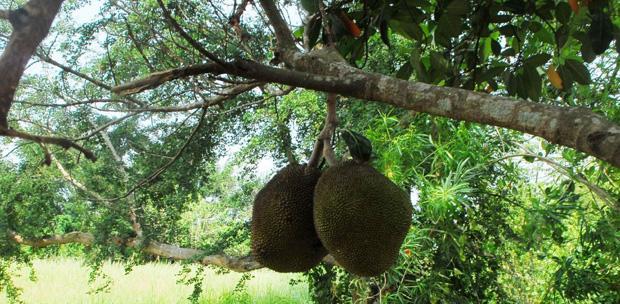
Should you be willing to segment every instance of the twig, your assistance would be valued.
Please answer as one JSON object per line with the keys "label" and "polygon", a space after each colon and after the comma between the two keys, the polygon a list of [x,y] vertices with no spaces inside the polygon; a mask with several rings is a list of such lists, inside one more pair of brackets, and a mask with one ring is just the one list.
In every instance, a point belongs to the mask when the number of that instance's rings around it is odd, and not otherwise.
{"label": "twig", "polygon": [[75,107],[79,106],[100,103],[117,103],[126,104],[129,102],[125,100],[105,99],[92,99],[88,100],[75,102],[59,103],[40,103],[24,101],[19,101],[17,100],[13,102],[16,104],[21,104],[29,106],[46,107],[58,107],[62,108]]}
{"label": "twig", "polygon": [[48,63],[57,67],[64,71],[72,74],[88,81],[100,87],[109,91],[112,87],[106,84],[99,80],[93,78],[89,76],[62,64],[48,56],[39,52],[35,54],[44,62]]}
{"label": "twig", "polygon": [[98,159],[93,152],[77,144],[69,139],[57,137],[53,137],[34,135],[12,129],[0,127],[0,136],[4,136],[23,139],[32,141],[41,144],[49,144],[56,145],[62,147],[66,149],[72,148],[79,151],[83,154],[90,160],[94,162]]}
{"label": "twig", "polygon": [[241,17],[245,10],[247,6],[247,4],[252,0],[242,0],[241,4],[240,5],[236,7],[234,14],[229,18],[229,23],[233,28],[239,39],[239,40],[244,41],[248,38],[241,27]]}
{"label": "twig", "polygon": [[277,44],[277,48],[281,51],[295,50],[295,44],[292,33],[289,28],[276,5],[276,1],[270,0],[259,0],[260,4],[268,18],[275,32]]}
{"label": "twig", "polygon": [[[99,87],[109,91],[111,91],[112,87],[100,81],[82,73],[75,70],[56,61],[50,57],[44,54],[36,53],[37,56],[43,61],[50,64],[55,66],[66,72],[86,80],[94,84]],[[143,102],[131,97],[127,97],[127,101],[128,100],[135,104],[139,106],[144,106]]]}
{"label": "twig", "polygon": [[[106,132],[101,131],[99,134],[103,139],[105,144],[110,151],[119,169],[123,176],[123,183],[128,186],[129,183],[129,175],[121,157],[117,150],[114,146],[110,138]],[[136,239],[139,244],[143,242],[143,232],[142,227],[139,221],[137,216],[135,207],[136,203],[135,198],[135,193],[128,196],[128,213],[132,228],[136,234]],[[90,123],[94,126],[92,122]]]}
{"label": "twig", "polygon": [[202,110],[201,116],[197,125],[184,143],[174,156],[169,161],[149,175],[149,176],[139,182],[131,188],[124,194],[119,197],[114,198],[109,200],[117,200],[121,199],[126,198],[132,194],[141,187],[149,184],[155,180],[177,161],[191,142],[195,136],[202,126],[207,112],[205,107]]}
{"label": "twig", "polygon": [[163,12],[164,16],[173,27],[190,45],[204,56],[216,63],[222,67],[226,67],[226,63],[221,60],[215,55],[208,51],[199,43],[188,34],[172,16],[169,11],[166,7],[162,0],[157,0],[158,3]]}
{"label": "twig", "polygon": [[57,159],[53,154],[50,154],[51,159],[61,174],[63,178],[75,187],[80,190],[87,194],[92,198],[98,201],[105,201],[105,198],[93,191],[89,189],[83,184],[74,178],[64,166]]}
{"label": "twig", "polygon": [[113,125],[115,125],[127,119],[136,115],[141,114],[141,112],[133,112],[126,115],[110,121],[92,130],[78,138],[74,139],[74,141],[79,141],[87,139],[93,136],[99,132],[104,130]]}
{"label": "twig", "polygon": [[564,166],[549,158],[534,154],[523,153],[519,154],[514,154],[503,157],[492,161],[493,162],[498,162],[506,159],[518,157],[529,157],[537,159],[549,165],[561,174],[571,179],[584,185],[610,207],[616,211],[620,211],[620,206],[616,203],[614,198],[606,191],[595,184],[592,183],[580,174],[576,174],[572,173],[570,169]]}
{"label": "twig", "polygon": [[129,21],[125,18],[123,18],[125,25],[126,26],[128,35],[131,41],[132,41],[138,52],[143,59],[150,72],[154,72],[156,70],[155,69],[144,52],[144,51],[141,45],[137,40],[137,39],[134,34],[133,30]]}
{"label": "twig", "polygon": [[262,84],[260,83],[254,83],[252,84],[236,86],[218,96],[209,99],[207,98],[203,98],[203,102],[194,103],[182,106],[164,107],[155,107],[119,110],[122,112],[130,112],[129,114],[110,121],[85,134],[80,137],[75,139],[77,141],[87,139],[93,136],[99,132],[111,126],[119,123],[133,116],[144,113],[160,113],[183,112],[202,108],[206,108],[218,104],[235,96],[250,90]]}

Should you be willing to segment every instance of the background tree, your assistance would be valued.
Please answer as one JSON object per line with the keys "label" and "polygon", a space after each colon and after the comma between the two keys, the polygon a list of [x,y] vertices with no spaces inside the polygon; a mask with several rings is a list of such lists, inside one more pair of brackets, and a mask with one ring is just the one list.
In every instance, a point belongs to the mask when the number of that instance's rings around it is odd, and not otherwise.
{"label": "background tree", "polygon": [[[614,1],[454,1],[303,1],[295,3],[264,0],[221,3],[198,1],[104,1],[94,19],[78,22],[76,18],[88,1],[0,1],[0,24],[10,36],[2,34],[0,44],[4,49],[0,62],[0,134],[11,144],[13,161],[3,160],[0,181],[0,228],[6,241],[0,244],[0,279],[11,297],[17,295],[8,272],[10,263],[23,262],[49,245],[78,243],[96,270],[106,258],[141,263],[158,256],[247,271],[262,267],[247,255],[249,203],[263,181],[255,172],[258,163],[268,157],[279,167],[292,159],[305,160],[311,155],[326,114],[324,93],[342,95],[337,108],[340,126],[363,133],[375,146],[374,166],[420,199],[398,264],[382,277],[357,279],[326,263],[307,274],[316,301],[372,301],[379,297],[396,302],[551,301],[616,302],[620,270],[618,234],[620,201],[620,126],[618,64],[620,9]],[[220,216],[227,225],[212,227],[202,220]],[[226,155],[233,166],[218,169],[217,161]],[[344,154],[344,143],[335,142],[336,154]],[[31,71],[21,76],[30,59]]]}

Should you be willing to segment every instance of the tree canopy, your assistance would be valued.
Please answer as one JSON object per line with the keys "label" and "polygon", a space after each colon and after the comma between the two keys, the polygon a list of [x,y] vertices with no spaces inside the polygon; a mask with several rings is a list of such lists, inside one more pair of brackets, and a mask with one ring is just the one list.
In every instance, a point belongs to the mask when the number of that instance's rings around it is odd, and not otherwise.
{"label": "tree canopy", "polygon": [[[397,264],[380,278],[359,278],[346,273],[329,259],[306,274],[316,302],[372,301],[379,297],[391,302],[620,302],[620,81],[620,6],[615,1],[595,0],[428,0],[172,1],[0,0],[0,33],[0,50],[0,138],[3,142],[0,181],[0,289],[16,300],[20,291],[11,281],[11,266],[39,255],[71,253],[84,256],[97,272],[103,260],[118,259],[133,265],[162,257],[245,272],[263,267],[249,255],[249,217],[253,197],[266,180],[256,169],[268,161],[278,168],[289,162],[319,163],[345,157],[352,134],[364,135],[375,149],[349,152],[370,159],[376,168],[397,184],[413,193],[415,212]],[[345,129],[343,140],[334,135]]]}

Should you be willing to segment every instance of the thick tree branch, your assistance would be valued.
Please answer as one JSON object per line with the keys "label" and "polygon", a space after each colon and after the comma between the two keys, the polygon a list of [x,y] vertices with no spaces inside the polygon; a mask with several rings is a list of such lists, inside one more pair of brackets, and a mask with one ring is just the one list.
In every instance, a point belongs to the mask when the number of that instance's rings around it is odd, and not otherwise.
{"label": "thick tree branch", "polygon": [[22,7],[14,11],[8,12],[8,18],[13,27],[13,31],[10,37],[7,45],[0,59],[0,128],[9,129],[8,122],[8,114],[10,110],[17,87],[28,62],[38,46],[46,36],[55,17],[58,12],[63,0],[31,0]]}
{"label": "thick tree branch", "polygon": [[53,137],[34,135],[12,129],[5,128],[0,125],[0,136],[3,136],[28,140],[41,144],[47,144],[56,145],[66,149],[72,148],[77,150],[85,155],[85,157],[94,162],[98,159],[93,152],[77,144],[69,139],[57,137]]}
{"label": "thick tree branch", "polygon": [[277,43],[277,48],[280,52],[284,51],[288,51],[296,49],[295,44],[292,33],[289,28],[276,5],[274,0],[259,0],[260,4],[274,29],[276,37]]}
{"label": "thick tree branch", "polygon": [[[148,241],[140,247],[143,252],[152,255],[179,260],[193,260],[197,263],[222,267],[238,272],[246,272],[258,269],[263,267],[252,256],[238,257],[233,257],[221,254],[215,255],[206,255],[205,251],[197,249],[185,248],[169,244],[162,243],[155,241]],[[14,232],[8,231],[9,239],[16,243],[37,248],[41,248],[50,246],[68,244],[81,244],[85,246],[93,246],[95,238],[93,234],[82,232],[73,232],[61,235],[56,235],[44,238],[36,239],[27,239]],[[139,245],[134,238],[124,239],[117,238],[110,241],[112,243],[129,247],[135,247]]]}
{"label": "thick tree branch", "polygon": [[[245,60],[237,60],[231,63],[226,73],[260,81],[276,83],[343,95],[369,101],[376,101],[419,112],[466,121],[503,127],[542,137],[553,143],[572,148],[608,162],[616,167],[620,167],[620,127],[604,117],[586,109],[563,107],[538,103],[507,97],[496,96],[455,88],[443,87],[417,82],[410,82],[379,74],[366,72],[349,66],[341,61],[335,61],[327,50],[322,54],[312,54],[296,57],[296,68],[305,70],[306,72],[276,68]],[[203,68],[206,73],[213,72],[213,68]]]}
{"label": "thick tree branch", "polygon": [[73,69],[72,68],[62,64],[48,56],[39,52],[36,54],[39,59],[47,63],[57,67],[66,72],[72,74],[96,85],[106,90],[111,90],[111,86],[110,86],[99,80],[93,78],[85,74]]}
{"label": "thick tree branch", "polygon": [[29,140],[42,144],[49,144],[58,145],[66,149],[73,148],[83,153],[89,159],[95,162],[96,158],[92,152],[67,139],[55,137],[38,136],[15,130],[10,128],[8,122],[8,115],[12,105],[17,87],[28,62],[38,46],[47,35],[54,19],[59,10],[63,0],[31,0],[22,7],[14,11],[8,12],[8,19],[13,27],[13,31],[5,49],[0,58],[0,136],[4,136]]}
{"label": "thick tree branch", "polygon": [[167,82],[182,78],[209,73],[209,74],[218,75],[224,73],[225,71],[221,65],[214,63],[209,63],[205,64],[200,64],[179,68],[153,73],[144,78],[139,79],[110,89],[115,93],[124,96],[138,93],[147,90],[155,88]]}
{"label": "thick tree branch", "polygon": [[331,145],[332,133],[333,135],[338,125],[337,112],[337,94],[330,93],[327,97],[327,110],[325,122],[325,126],[319,135],[318,140],[323,140],[323,156],[329,165],[330,166],[335,166],[339,161],[335,154]]}
{"label": "thick tree branch", "polygon": [[257,83],[246,84],[235,86],[223,92],[219,93],[220,95],[209,98],[205,98],[205,101],[183,105],[167,107],[150,107],[134,109],[125,109],[121,111],[125,112],[148,112],[152,113],[175,112],[185,112],[197,109],[210,107],[214,105],[219,104],[225,101],[235,97],[240,94],[247,92],[263,84],[256,82]]}
{"label": "thick tree branch", "polygon": [[94,242],[94,237],[91,233],[76,232],[72,232],[62,235],[58,235],[50,236],[45,238],[37,239],[27,239],[16,233],[12,231],[8,232],[9,239],[19,244],[33,247],[38,248],[49,247],[47,246],[68,244],[72,243],[81,244],[88,246],[92,245]]}
{"label": "thick tree branch", "polygon": [[[234,257],[222,254],[211,255],[207,255],[204,250],[189,248],[185,248],[174,245],[152,241],[148,241],[140,247],[142,252],[156,256],[174,259],[175,260],[192,260],[205,266],[212,265],[228,269],[237,272],[247,272],[263,268],[252,256]],[[57,245],[70,244],[81,244],[85,246],[93,246],[95,239],[94,234],[83,232],[74,232],[37,239],[27,239],[12,231],[8,231],[9,239],[17,244],[39,248]],[[111,244],[124,245],[128,247],[137,247],[138,245],[134,238],[124,239],[117,238],[110,240]],[[335,261],[331,255],[328,255],[324,258],[324,262],[335,265]]]}
{"label": "thick tree branch", "polygon": [[83,184],[74,178],[73,177],[56,158],[53,154],[50,154],[50,157],[53,162],[54,163],[64,179],[70,183],[75,187],[80,190],[86,193],[96,200],[103,201],[104,197],[95,192],[90,190]]}

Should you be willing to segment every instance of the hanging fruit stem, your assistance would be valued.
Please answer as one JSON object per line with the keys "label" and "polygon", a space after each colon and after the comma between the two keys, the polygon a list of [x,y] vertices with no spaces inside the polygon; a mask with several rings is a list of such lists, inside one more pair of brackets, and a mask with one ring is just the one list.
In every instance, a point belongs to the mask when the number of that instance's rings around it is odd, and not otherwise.
{"label": "hanging fruit stem", "polygon": [[328,164],[332,166],[339,163],[331,146],[331,138],[338,124],[336,109],[337,103],[337,95],[331,93],[327,95],[327,112],[324,126],[318,137],[311,157],[308,163],[308,167],[317,167],[320,160],[321,156],[325,157]]}

